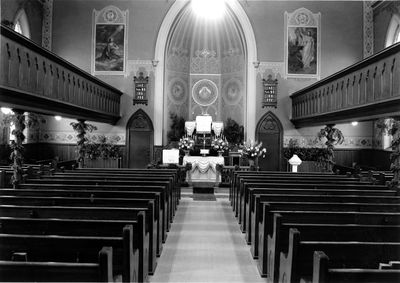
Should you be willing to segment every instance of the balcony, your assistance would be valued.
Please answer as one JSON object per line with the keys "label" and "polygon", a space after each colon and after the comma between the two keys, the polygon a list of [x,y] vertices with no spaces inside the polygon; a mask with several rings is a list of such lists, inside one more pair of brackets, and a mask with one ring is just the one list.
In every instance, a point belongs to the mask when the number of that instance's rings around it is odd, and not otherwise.
{"label": "balcony", "polygon": [[318,125],[342,123],[353,121],[369,120],[382,117],[387,117],[400,116],[400,42],[385,49],[380,52],[361,61],[314,84],[294,93],[290,96],[292,100],[292,121],[296,128]]}
{"label": "balcony", "polygon": [[115,124],[120,117],[120,98],[122,92],[78,68],[60,57],[36,44],[5,26],[1,26],[0,83],[0,105],[38,113],[54,115],[61,115],[72,118]]}

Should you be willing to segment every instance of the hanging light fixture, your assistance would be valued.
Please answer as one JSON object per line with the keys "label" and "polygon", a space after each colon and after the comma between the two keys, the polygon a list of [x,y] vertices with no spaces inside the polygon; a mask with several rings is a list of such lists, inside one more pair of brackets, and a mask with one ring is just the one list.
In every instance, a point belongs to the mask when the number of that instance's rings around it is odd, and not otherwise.
{"label": "hanging light fixture", "polygon": [[2,113],[6,115],[13,114],[13,112],[10,108],[2,107],[0,108]]}
{"label": "hanging light fixture", "polygon": [[197,16],[203,18],[207,20],[215,20],[220,18],[224,15],[226,7],[226,3],[225,5],[226,0],[191,0],[192,9]]}

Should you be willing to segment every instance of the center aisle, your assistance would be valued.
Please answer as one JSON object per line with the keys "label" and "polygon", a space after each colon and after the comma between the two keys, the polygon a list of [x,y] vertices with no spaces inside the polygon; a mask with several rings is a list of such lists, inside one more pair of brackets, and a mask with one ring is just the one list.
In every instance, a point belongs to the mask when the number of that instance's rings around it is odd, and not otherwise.
{"label": "center aisle", "polygon": [[234,216],[228,198],[217,198],[217,201],[196,201],[188,197],[182,197],[164,248],[154,275],[150,277],[150,282],[266,282],[266,279],[260,278],[256,265],[250,254],[250,248],[245,242],[244,237]]}

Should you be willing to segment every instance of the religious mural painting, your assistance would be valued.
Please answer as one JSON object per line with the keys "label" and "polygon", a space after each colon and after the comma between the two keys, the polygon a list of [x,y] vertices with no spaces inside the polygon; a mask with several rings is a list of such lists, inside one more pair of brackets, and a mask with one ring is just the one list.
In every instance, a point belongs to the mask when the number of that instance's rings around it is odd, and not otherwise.
{"label": "religious mural painting", "polygon": [[121,75],[125,74],[126,68],[127,36],[127,29],[128,11],[122,11],[114,6],[108,6],[99,11],[93,10],[93,22],[92,40],[93,44],[92,55],[92,74],[97,75]]}
{"label": "religious mural painting", "polygon": [[320,78],[320,60],[321,56],[320,27],[320,13],[315,14],[305,8],[301,8],[291,13],[285,12],[285,68],[287,77],[308,78]]}

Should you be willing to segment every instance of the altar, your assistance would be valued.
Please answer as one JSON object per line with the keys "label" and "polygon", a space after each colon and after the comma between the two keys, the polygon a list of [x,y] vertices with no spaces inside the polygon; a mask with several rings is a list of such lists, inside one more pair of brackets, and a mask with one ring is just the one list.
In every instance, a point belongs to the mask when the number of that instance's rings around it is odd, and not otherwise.
{"label": "altar", "polygon": [[183,165],[189,163],[193,164],[191,170],[187,172],[187,179],[188,183],[195,187],[205,187],[203,186],[211,187],[220,183],[221,181],[221,176],[217,169],[217,164],[224,165],[224,158],[221,156],[183,156]]}

